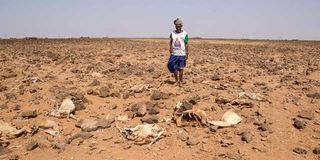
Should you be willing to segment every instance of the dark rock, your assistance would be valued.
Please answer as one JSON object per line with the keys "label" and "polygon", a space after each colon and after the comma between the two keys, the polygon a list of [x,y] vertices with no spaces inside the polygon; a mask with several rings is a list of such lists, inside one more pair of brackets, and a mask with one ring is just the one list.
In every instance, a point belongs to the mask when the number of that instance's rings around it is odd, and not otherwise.
{"label": "dark rock", "polygon": [[129,98],[130,94],[129,92],[123,92],[122,94],[122,98],[125,99]]}
{"label": "dark rock", "polygon": [[111,123],[115,122],[114,121],[105,119],[99,119],[98,118],[96,126],[97,124],[98,128],[99,129],[103,129],[111,127]]}
{"label": "dark rock", "polygon": [[303,148],[299,147],[297,147],[293,149],[293,153],[294,152],[298,154],[307,154],[307,150]]}
{"label": "dark rock", "polygon": [[198,103],[200,100],[200,96],[196,94],[193,95],[187,98],[187,101],[192,104],[194,105]]}
{"label": "dark rock", "polygon": [[21,109],[21,106],[18,104],[14,106],[13,105],[12,110],[16,111]]}
{"label": "dark rock", "polygon": [[38,115],[37,110],[33,109],[31,110],[26,110],[21,112],[21,117],[26,118],[33,118],[37,117],[37,113]]}
{"label": "dark rock", "polygon": [[65,148],[66,144],[64,143],[53,143],[52,146],[53,149],[57,149],[61,150]]}
{"label": "dark rock", "polygon": [[310,111],[306,110],[302,110],[298,112],[298,117],[305,119],[310,120],[314,119],[314,114]]}
{"label": "dark rock", "polygon": [[100,81],[99,81],[96,79],[95,79],[87,86],[96,86],[100,85]]}
{"label": "dark rock", "polygon": [[144,116],[147,112],[147,107],[146,102],[139,102],[131,106],[131,110],[136,116],[140,117]]}
{"label": "dark rock", "polygon": [[8,90],[8,87],[0,85],[0,92],[2,92]]}
{"label": "dark rock", "polygon": [[308,97],[316,99],[320,99],[320,92],[316,92],[318,93],[307,94],[307,98]]}
{"label": "dark rock", "polygon": [[78,111],[86,109],[86,108],[83,101],[79,100],[81,101],[77,100],[72,101],[74,102],[75,107],[75,111]]}
{"label": "dark rock", "polygon": [[181,113],[187,110],[191,110],[193,107],[193,105],[187,101],[183,100],[185,101],[180,102],[183,104],[179,107],[181,108],[175,109],[175,112],[181,114],[183,114]]}
{"label": "dark rock", "polygon": [[219,81],[221,79],[219,75],[217,74],[212,75],[210,78],[212,81]]}
{"label": "dark rock", "polygon": [[241,140],[247,142],[245,143],[250,143],[252,140],[252,134],[249,132],[243,132],[241,135]]}
{"label": "dark rock", "polygon": [[155,115],[149,115],[141,118],[141,122],[143,122],[151,124],[158,123],[159,119],[159,117]]}
{"label": "dark rock", "polygon": [[8,109],[8,105],[5,103],[1,104],[0,105],[0,109]]}
{"label": "dark rock", "polygon": [[108,97],[110,92],[108,88],[109,87],[101,87],[99,90],[99,96],[103,98]]}
{"label": "dark rock", "polygon": [[259,130],[264,131],[270,131],[271,130],[269,125],[267,124],[263,124],[259,127],[258,128]]}
{"label": "dark rock", "polygon": [[30,140],[26,145],[25,147],[27,151],[31,151],[37,148],[38,146],[38,142],[34,140]]}
{"label": "dark rock", "polygon": [[8,160],[19,160],[19,155],[15,154],[11,155],[8,157]]}
{"label": "dark rock", "polygon": [[94,90],[92,89],[87,89],[86,93],[89,95],[92,95],[94,92]]}
{"label": "dark rock", "polygon": [[177,134],[177,138],[183,141],[187,141],[189,138],[189,136],[187,132],[182,129],[183,130],[178,130]]}
{"label": "dark rock", "polygon": [[225,156],[229,159],[232,160],[241,160],[242,159],[242,155],[239,153],[229,153]]}
{"label": "dark rock", "polygon": [[217,131],[219,127],[217,126],[210,126],[209,129],[211,132],[216,132]]}
{"label": "dark rock", "polygon": [[186,142],[188,146],[189,144],[191,146],[199,144],[200,142],[197,138],[191,137],[190,136]]}
{"label": "dark rock", "polygon": [[155,107],[151,107],[148,111],[149,114],[159,114],[160,112],[160,110],[158,106],[153,106]]}
{"label": "dark rock", "polygon": [[314,148],[313,151],[314,154],[320,154],[320,146],[318,146]]}
{"label": "dark rock", "polygon": [[109,107],[110,110],[115,110],[118,106],[115,104],[111,104]]}
{"label": "dark rock", "polygon": [[7,98],[5,99],[11,100],[15,100],[16,99],[16,95],[13,93],[6,93],[4,96]]}
{"label": "dark rock", "polygon": [[8,72],[1,75],[1,76],[5,78],[10,78],[17,77],[17,74],[13,72]]}
{"label": "dark rock", "polygon": [[88,139],[94,136],[93,135],[93,134],[86,132],[80,132],[78,133],[77,133],[70,137],[66,142],[68,144],[69,144],[74,140],[80,138],[85,139],[83,140]]}
{"label": "dark rock", "polygon": [[216,97],[218,98],[215,98],[215,102],[218,104],[226,104],[231,102],[231,100],[224,98],[220,97]]}
{"label": "dark rock", "polygon": [[81,128],[82,131],[86,132],[90,132],[95,131],[99,129],[102,129],[109,128],[113,122],[109,121],[111,120],[101,119],[96,120],[90,119],[86,119],[80,122],[78,123],[80,124],[76,124],[76,126]]}
{"label": "dark rock", "polygon": [[156,90],[152,91],[150,99],[153,100],[158,100],[162,99],[162,94],[159,90]]}
{"label": "dark rock", "polygon": [[206,79],[202,77],[196,77],[192,79],[192,82],[195,83],[201,83]]}
{"label": "dark rock", "polygon": [[13,151],[9,149],[0,145],[0,156],[11,153]]}
{"label": "dark rock", "polygon": [[294,119],[294,123],[293,126],[298,129],[304,129],[306,126],[306,122],[298,119]]}

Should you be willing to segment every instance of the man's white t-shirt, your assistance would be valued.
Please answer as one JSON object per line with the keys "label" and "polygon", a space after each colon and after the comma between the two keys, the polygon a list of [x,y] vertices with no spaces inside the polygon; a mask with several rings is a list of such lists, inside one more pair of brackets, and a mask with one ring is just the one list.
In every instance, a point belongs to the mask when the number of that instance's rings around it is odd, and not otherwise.
{"label": "man's white t-shirt", "polygon": [[188,39],[189,41],[188,35],[186,31],[181,31],[183,32],[178,33],[174,31],[170,34],[171,41],[172,39],[172,43],[171,45],[173,49],[173,52],[170,54],[177,56],[186,56],[186,54],[185,47],[187,43],[188,45]]}

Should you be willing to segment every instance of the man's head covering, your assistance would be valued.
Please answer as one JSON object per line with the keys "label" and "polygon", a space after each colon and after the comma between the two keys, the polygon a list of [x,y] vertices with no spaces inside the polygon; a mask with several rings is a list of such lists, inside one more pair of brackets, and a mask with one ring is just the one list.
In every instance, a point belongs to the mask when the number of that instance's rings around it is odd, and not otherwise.
{"label": "man's head covering", "polygon": [[178,18],[174,20],[174,24],[177,25],[183,25],[183,23],[181,19],[179,18]]}

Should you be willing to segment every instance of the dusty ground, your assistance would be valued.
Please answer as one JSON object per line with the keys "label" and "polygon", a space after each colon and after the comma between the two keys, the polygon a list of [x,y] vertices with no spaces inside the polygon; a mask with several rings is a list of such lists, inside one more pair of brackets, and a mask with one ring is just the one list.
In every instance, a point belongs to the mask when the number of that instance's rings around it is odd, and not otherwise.
{"label": "dusty ground", "polygon": [[[319,159],[320,131],[320,42],[282,41],[224,40],[190,40],[191,55],[185,70],[185,84],[181,88],[171,83],[173,79],[167,70],[166,63],[169,55],[167,40],[145,39],[98,39],[30,40],[0,40],[0,127],[6,123],[17,129],[23,129],[22,134],[11,136],[0,130],[0,159],[76,159],[199,159],[245,159],[249,160],[260,159],[264,160],[277,159]],[[205,111],[209,120],[219,120],[226,111],[233,108],[243,119],[239,124],[221,129],[207,124],[178,127],[172,118],[177,102],[193,97],[197,100],[193,107]],[[141,118],[150,116],[150,110],[142,117],[137,117],[130,107],[139,102],[150,102],[158,112],[153,113],[158,125],[166,131],[153,145],[137,145],[125,138],[117,129],[142,124]],[[76,105],[75,115],[79,120],[51,117],[51,111],[59,107],[62,101],[69,96]],[[98,129],[67,143],[71,136],[83,131],[77,124],[85,119],[107,120],[107,126]],[[241,91],[257,97],[239,97]],[[132,91],[133,86],[150,86],[140,90]],[[48,119],[57,124],[53,127],[45,125]],[[162,92],[157,98],[151,98],[155,90]],[[118,120],[118,116],[129,115],[129,120]],[[56,135],[46,134],[47,129],[56,131]],[[115,122],[108,120],[116,118]]]}

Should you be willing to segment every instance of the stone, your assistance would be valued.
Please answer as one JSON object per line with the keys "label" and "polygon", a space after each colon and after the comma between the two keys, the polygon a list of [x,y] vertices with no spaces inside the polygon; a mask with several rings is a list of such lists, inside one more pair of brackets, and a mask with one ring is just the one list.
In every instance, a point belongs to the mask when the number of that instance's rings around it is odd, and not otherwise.
{"label": "stone", "polygon": [[100,119],[96,120],[92,119],[86,119],[84,120],[77,125],[76,123],[76,126],[81,128],[82,131],[86,132],[90,132],[95,131],[99,129],[103,129],[108,128],[110,127],[112,122],[108,120],[104,119]]}
{"label": "stone", "polygon": [[314,114],[310,111],[306,110],[302,110],[300,111],[299,111],[297,116],[304,119],[310,120],[314,119]]}
{"label": "stone", "polygon": [[108,88],[109,87],[101,87],[99,90],[99,96],[103,98],[105,98],[109,96],[110,92]]}
{"label": "stone", "polygon": [[115,122],[116,116],[112,114],[108,114],[105,118],[105,120],[106,120],[111,124]]}
{"label": "stone", "polygon": [[39,128],[46,129],[50,129],[58,127],[58,124],[54,121],[50,120],[46,120],[46,122],[39,125]]}
{"label": "stone", "polygon": [[21,129],[19,130],[15,127],[10,124],[5,122],[1,120],[0,121],[0,133],[1,137],[5,137],[10,139],[12,138],[16,138],[20,136],[24,133],[25,133],[25,129]]}
{"label": "stone", "polygon": [[187,141],[186,140],[187,145],[192,146],[199,144],[200,142],[197,138],[193,137],[189,137]]}
{"label": "stone", "polygon": [[110,110],[115,110],[118,106],[115,104],[111,104],[109,107]]}
{"label": "stone", "polygon": [[263,124],[259,127],[258,128],[259,130],[264,131],[270,131],[271,130],[269,125],[267,124]]}
{"label": "stone", "polygon": [[242,159],[242,155],[239,153],[229,153],[225,156],[229,159],[232,160],[241,160]]}
{"label": "stone", "polygon": [[0,145],[0,156],[11,153],[13,151],[5,147]]}
{"label": "stone", "polygon": [[85,106],[83,101],[79,100],[75,100],[77,101],[74,101],[75,109],[75,111],[80,111],[86,109],[86,106]]}
{"label": "stone", "polygon": [[99,81],[96,79],[95,79],[87,86],[96,86],[100,85],[100,81]]}
{"label": "stone", "polygon": [[13,100],[17,99],[15,94],[13,93],[9,93],[11,92],[4,94],[4,96],[5,96],[7,100]]}
{"label": "stone", "polygon": [[216,132],[217,131],[219,127],[217,126],[212,126],[212,124],[209,128],[210,131],[212,132]]}
{"label": "stone", "polygon": [[5,103],[1,104],[0,105],[0,109],[8,109],[8,105]]}
{"label": "stone", "polygon": [[21,112],[21,117],[26,118],[33,118],[37,117],[37,110],[33,109],[29,110],[25,110]]}
{"label": "stone", "polygon": [[147,106],[146,102],[139,102],[137,103],[133,105],[132,104],[131,110],[135,115],[135,116],[139,117],[143,117],[147,112]]}
{"label": "stone", "polygon": [[150,124],[158,123],[159,119],[159,117],[155,115],[149,115],[141,118],[141,122],[144,122]]}
{"label": "stone", "polygon": [[314,148],[313,151],[314,154],[320,154],[320,146],[318,146]]}
{"label": "stone", "polygon": [[193,94],[193,95],[187,98],[187,101],[193,105],[197,104],[200,100],[201,99],[199,95],[197,94]]}
{"label": "stone", "polygon": [[8,72],[4,73],[1,75],[0,76],[4,77],[5,78],[10,78],[17,77],[17,74],[13,72]]}
{"label": "stone", "polygon": [[8,87],[6,86],[4,86],[0,84],[0,92],[2,92],[8,90]]}
{"label": "stone", "polygon": [[221,79],[219,75],[217,74],[212,75],[210,78],[212,81],[219,81]]}
{"label": "stone", "polygon": [[123,100],[124,99],[128,99],[130,95],[130,93],[128,92],[123,92],[122,95]]}
{"label": "stone", "polygon": [[252,140],[252,134],[249,132],[243,132],[241,135],[241,140],[247,142],[245,143],[250,143]]}
{"label": "stone", "polygon": [[68,144],[69,144],[74,140],[79,138],[84,139],[82,140],[88,139],[94,136],[93,135],[93,134],[86,132],[81,132],[83,131],[80,132],[75,134],[69,138],[66,142]]}
{"label": "stone", "polygon": [[302,120],[296,119],[294,119],[294,123],[293,126],[298,129],[304,129],[306,126],[306,122]]}
{"label": "stone", "polygon": [[155,107],[151,107],[148,111],[149,114],[159,114],[160,112],[160,110],[158,106],[153,106]]}
{"label": "stone", "polygon": [[152,91],[150,99],[153,100],[158,100],[162,99],[162,94],[159,90],[156,90]]}
{"label": "stone", "polygon": [[307,98],[308,97],[316,99],[320,99],[320,92],[315,92],[317,93],[313,93],[307,94]]}
{"label": "stone", "polygon": [[[21,107],[18,103],[16,106],[15,104],[12,108],[12,110],[17,111],[21,109]],[[1,107],[0,106],[0,108],[1,108]]]}
{"label": "stone", "polygon": [[187,141],[189,138],[189,136],[187,132],[182,129],[181,129],[179,130],[178,130],[177,134],[177,138],[181,140],[182,141]]}
{"label": "stone", "polygon": [[260,135],[262,137],[266,137],[270,134],[267,132],[261,132]]}
{"label": "stone", "polygon": [[307,154],[307,150],[303,148],[299,147],[297,147],[293,149],[293,153],[294,152],[298,154]]}
{"label": "stone", "polygon": [[226,104],[231,102],[231,100],[224,98],[220,97],[216,97],[218,98],[215,98],[215,102],[218,104]]}
{"label": "stone", "polygon": [[31,151],[37,148],[38,146],[38,142],[34,140],[30,140],[26,145],[25,147],[27,151]]}
{"label": "stone", "polygon": [[13,154],[9,156],[8,159],[9,160],[19,160],[19,155],[15,154]]}
{"label": "stone", "polygon": [[202,77],[196,77],[192,79],[192,82],[195,83],[202,83],[205,79]]}

